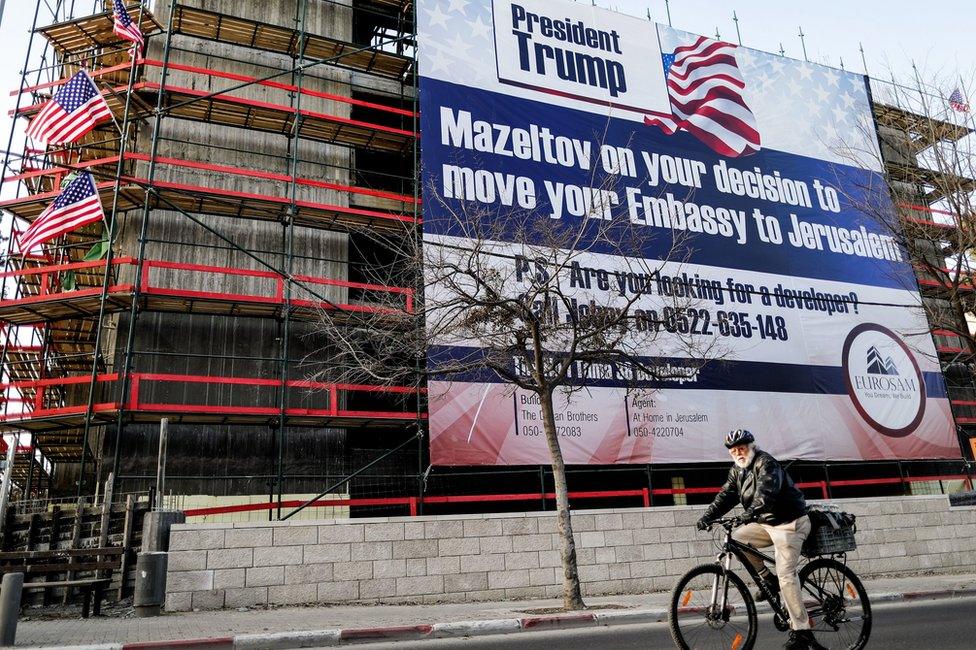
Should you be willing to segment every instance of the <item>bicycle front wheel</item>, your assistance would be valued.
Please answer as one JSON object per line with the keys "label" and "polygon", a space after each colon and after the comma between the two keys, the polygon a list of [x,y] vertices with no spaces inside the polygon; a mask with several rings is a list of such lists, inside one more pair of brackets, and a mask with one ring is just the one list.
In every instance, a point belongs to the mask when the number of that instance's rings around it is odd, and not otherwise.
{"label": "bicycle front wheel", "polygon": [[799,574],[802,594],[812,622],[812,630],[818,643],[828,650],[860,650],[866,646],[870,635],[872,618],[869,600],[862,583],[853,571],[843,563],[829,558],[821,558],[812,561],[803,567]]}
{"label": "bicycle front wheel", "polygon": [[714,564],[694,567],[680,579],[672,592],[669,619],[671,634],[676,645],[683,650],[707,650],[711,649],[738,650],[750,650],[755,642],[757,631],[757,618],[755,604],[743,581],[736,575]]}

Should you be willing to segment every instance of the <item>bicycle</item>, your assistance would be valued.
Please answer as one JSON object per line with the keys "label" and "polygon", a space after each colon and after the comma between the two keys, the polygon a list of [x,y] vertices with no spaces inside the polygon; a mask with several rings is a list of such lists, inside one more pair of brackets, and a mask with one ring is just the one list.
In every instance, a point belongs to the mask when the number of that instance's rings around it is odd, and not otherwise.
{"label": "bicycle", "polygon": [[[712,522],[725,528],[725,538],[715,563],[703,564],[693,568],[680,579],[671,595],[669,622],[673,640],[682,650],[716,648],[736,650],[750,650],[755,643],[758,632],[756,604],[745,583],[731,568],[732,557],[737,558],[765,596],[774,616],[774,624],[782,633],[789,630],[789,615],[777,592],[772,591],[755,568],[747,561],[747,555],[761,558],[766,565],[775,565],[775,559],[731,537],[737,518],[723,518]],[[866,646],[871,630],[871,609],[867,594],[859,578],[846,564],[846,553],[832,553],[830,557],[821,555],[805,563],[799,571],[801,589],[817,644],[829,650],[860,650]]]}

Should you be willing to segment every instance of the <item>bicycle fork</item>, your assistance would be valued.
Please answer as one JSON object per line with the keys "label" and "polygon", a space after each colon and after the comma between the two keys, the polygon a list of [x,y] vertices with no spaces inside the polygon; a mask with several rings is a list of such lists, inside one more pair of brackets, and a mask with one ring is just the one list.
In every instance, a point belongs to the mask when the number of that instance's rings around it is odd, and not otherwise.
{"label": "bicycle fork", "polygon": [[724,563],[721,554],[718,558],[718,564],[724,569],[721,573],[716,575],[713,581],[712,590],[710,601],[712,605],[711,617],[715,620],[721,620],[726,623],[728,620],[727,603],[728,605],[728,584],[729,580],[728,575],[730,571],[732,558],[730,553],[726,553],[724,559]]}

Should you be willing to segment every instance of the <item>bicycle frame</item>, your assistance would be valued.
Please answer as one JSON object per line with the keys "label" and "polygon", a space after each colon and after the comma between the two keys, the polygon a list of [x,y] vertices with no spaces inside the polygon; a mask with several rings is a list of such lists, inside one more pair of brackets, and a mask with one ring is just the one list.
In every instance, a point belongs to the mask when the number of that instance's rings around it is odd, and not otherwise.
{"label": "bicycle frame", "polygon": [[[732,538],[732,529],[728,528],[725,533],[725,540],[723,544],[722,551],[716,558],[716,562],[722,567],[724,576],[731,572],[731,563],[733,556],[740,561],[748,574],[766,596],[768,602],[775,614],[779,615],[783,620],[789,620],[789,614],[781,604],[775,594],[769,590],[764,580],[762,580],[758,572],[748,560],[749,555],[760,559],[766,564],[775,564],[775,559],[746,544],[741,543]],[[723,581],[722,593],[720,606],[716,611],[724,613],[727,603],[728,580],[726,576]],[[713,586],[711,603],[716,603],[719,577],[717,576]]]}

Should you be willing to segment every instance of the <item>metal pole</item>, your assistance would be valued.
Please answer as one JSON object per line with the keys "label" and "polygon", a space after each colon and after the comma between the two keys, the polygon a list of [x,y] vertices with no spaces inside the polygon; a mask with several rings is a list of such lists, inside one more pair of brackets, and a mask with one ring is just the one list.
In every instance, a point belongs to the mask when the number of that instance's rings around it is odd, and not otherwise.
{"label": "metal pole", "polygon": [[669,0],[665,0],[665,4],[666,8],[668,23],[669,27],[673,26],[672,23]]}
{"label": "metal pole", "polygon": [[168,77],[175,11],[177,0],[170,0],[169,13],[160,81],[160,91],[158,95],[151,141],[149,166],[145,194],[137,260],[137,270],[133,290],[133,298],[130,311],[119,397],[119,411],[116,421],[115,444],[112,476],[119,475],[121,435],[133,360],[132,352],[135,336],[135,324],[139,311],[139,295],[142,289],[141,283],[147,236],[149,216],[153,208],[151,195],[155,194],[153,187],[163,111],[163,103],[165,95],[164,88]]}
{"label": "metal pole", "polygon": [[24,577],[24,573],[9,573],[3,576],[0,586],[0,646],[11,647],[15,645],[16,631],[20,607]]}
{"label": "metal pole", "polygon": [[[85,480],[85,466],[88,453],[88,443],[93,412],[98,371],[99,351],[101,345],[106,303],[114,258],[114,241],[119,217],[117,209],[122,176],[127,152],[129,121],[132,91],[135,80],[137,64],[137,56],[132,56],[120,138],[119,158],[117,164],[111,211],[111,222],[105,234],[108,247],[106,254],[98,316],[92,355],[92,366],[86,410],[86,417],[83,431],[81,468],[79,479],[78,497],[83,496]],[[140,3],[136,24],[141,24],[143,7]],[[113,468],[116,473],[118,468]]]}
{"label": "metal pole", "polygon": [[5,0],[0,0],[0,26],[2,26],[3,21],[3,17],[5,4]]}
{"label": "metal pole", "polygon": [[735,25],[737,36],[738,43],[741,47],[742,43],[742,40],[739,23],[739,20],[735,11],[733,11],[733,21]]}
{"label": "metal pole", "polygon": [[[294,270],[294,242],[295,230],[294,221],[297,214],[297,183],[299,168],[302,120],[302,104],[304,77],[302,65],[305,61],[307,0],[299,0],[296,10],[296,17],[298,36],[297,50],[292,64],[295,69],[292,78],[292,84],[298,89],[292,94],[295,113],[292,133],[289,141],[290,153],[289,168],[291,179],[289,191],[290,204],[287,213],[287,220],[284,225],[283,238],[285,259],[283,265],[287,277],[291,277]],[[287,389],[289,374],[288,366],[290,327],[290,303],[292,295],[292,283],[285,283],[282,310],[281,340],[279,345],[280,359],[279,414],[277,436],[276,481],[277,493],[277,517],[281,519],[283,498],[285,427],[288,393]]]}
{"label": "metal pole", "polygon": [[[423,505],[429,466],[425,472],[423,408],[423,359],[416,359],[416,389],[415,396],[417,439],[417,490],[419,514],[423,514]],[[419,134],[419,122],[418,71],[415,64],[411,71],[412,103],[411,130],[414,135],[412,148],[413,160],[413,216],[415,225],[420,217],[420,209],[421,181],[419,175],[420,165]],[[422,275],[414,281],[414,311],[423,303],[424,280]],[[411,33],[416,44],[417,24],[417,16],[414,10],[411,21]],[[419,318],[414,321],[414,327],[420,328],[424,327],[424,320]],[[411,236],[419,239],[422,235],[416,228],[411,231]],[[401,82],[401,97],[404,90]]]}
{"label": "metal pole", "polygon": [[165,509],[161,505],[165,487],[165,473],[167,454],[169,418],[162,418],[160,421],[159,440],[156,481],[157,503],[157,510]]}
{"label": "metal pole", "polygon": [[805,61],[809,61],[807,54],[807,51],[805,45],[805,36],[802,30],[802,25],[799,28],[799,36]]}
{"label": "metal pole", "polygon": [[15,452],[19,442],[19,434],[14,434],[12,444],[8,445],[6,461],[7,465],[0,488],[0,534],[4,531],[6,520],[6,513],[12,481],[12,474]]}

